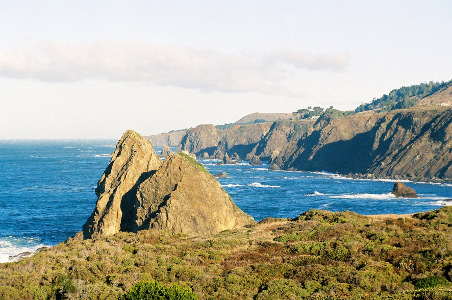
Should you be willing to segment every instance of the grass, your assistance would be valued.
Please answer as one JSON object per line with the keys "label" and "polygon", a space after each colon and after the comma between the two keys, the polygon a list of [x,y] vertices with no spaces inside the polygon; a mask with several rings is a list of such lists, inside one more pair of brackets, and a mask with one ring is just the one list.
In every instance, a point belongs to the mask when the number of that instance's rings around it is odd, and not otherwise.
{"label": "grass", "polygon": [[335,213],[326,211],[311,210],[292,220],[267,220],[250,228],[227,231],[214,235],[193,238],[182,235],[171,235],[164,232],[142,231],[136,234],[120,232],[114,236],[85,240],[74,238],[15,263],[0,264],[0,299],[117,299],[137,291],[140,283],[147,282],[165,290],[173,288],[180,292],[194,293],[199,299],[443,299],[452,299],[452,206],[403,218],[371,218],[348,212]]}

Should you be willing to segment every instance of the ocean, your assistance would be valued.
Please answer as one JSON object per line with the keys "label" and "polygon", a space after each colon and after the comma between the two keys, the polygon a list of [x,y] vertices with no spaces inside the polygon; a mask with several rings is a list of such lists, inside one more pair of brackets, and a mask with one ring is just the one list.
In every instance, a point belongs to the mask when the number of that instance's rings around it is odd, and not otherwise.
{"label": "ocean", "polygon": [[[10,257],[25,252],[33,252],[42,247],[55,245],[80,231],[83,225],[94,209],[96,198],[94,191],[98,181],[110,160],[110,155],[114,150],[117,141],[0,141],[0,263],[11,261]],[[390,192],[395,181],[391,180],[366,180],[350,179],[334,174],[323,172],[304,172],[268,171],[268,165],[252,166],[245,162],[233,165],[218,165],[214,159],[201,161],[213,175],[225,171],[229,177],[218,179],[223,187],[241,209],[259,221],[266,217],[294,217],[310,209],[326,209],[332,211],[348,210],[362,214],[405,214],[426,211],[452,204],[448,199],[452,197],[452,184],[417,183],[405,182],[408,186],[413,187],[422,198],[408,199],[395,198]],[[155,147],[156,152],[160,152],[161,148]]]}

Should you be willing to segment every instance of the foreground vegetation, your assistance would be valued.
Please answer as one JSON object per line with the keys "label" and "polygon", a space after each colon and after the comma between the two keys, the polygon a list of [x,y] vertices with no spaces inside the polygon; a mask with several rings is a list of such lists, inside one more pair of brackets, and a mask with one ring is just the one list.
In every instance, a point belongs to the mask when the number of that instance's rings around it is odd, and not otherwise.
{"label": "foreground vegetation", "polygon": [[52,248],[40,252],[19,262],[0,265],[0,299],[61,299],[66,298],[85,299],[139,299],[145,292],[171,295],[163,299],[184,299],[177,295],[185,295],[189,299],[296,299],[304,298],[319,299],[452,299],[452,207],[445,207],[438,210],[409,216],[390,218],[362,216],[351,212],[334,213],[326,211],[310,210],[295,220],[283,220],[267,219],[252,227],[234,231],[226,231],[214,236],[191,238],[179,235],[169,235],[162,232],[144,231],[137,233],[120,233],[114,236],[89,240],[71,239]]}

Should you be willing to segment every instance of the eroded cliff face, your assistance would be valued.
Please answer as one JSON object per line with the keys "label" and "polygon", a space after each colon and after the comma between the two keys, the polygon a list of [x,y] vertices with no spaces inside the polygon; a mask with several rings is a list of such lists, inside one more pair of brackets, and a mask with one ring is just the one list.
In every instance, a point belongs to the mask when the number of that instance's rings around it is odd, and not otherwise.
{"label": "eroded cliff face", "polygon": [[144,137],[148,140],[151,141],[154,146],[162,146],[162,147],[166,145],[172,147],[178,147],[180,144],[182,139],[186,133],[186,130],[178,130],[167,133],[157,134],[156,135],[146,136]]}
{"label": "eroded cliff face", "polygon": [[416,180],[444,179],[452,181],[452,126],[452,110],[447,107],[420,106],[412,109],[391,111],[386,113],[365,112],[334,120],[284,120],[275,122],[267,129],[268,124],[256,124],[263,127],[238,126],[222,131],[210,127],[200,126],[193,130],[185,137],[187,142],[181,144],[185,150],[201,154],[208,152],[210,156],[217,150],[226,153],[238,152],[241,157],[249,160],[255,155],[269,162],[276,169],[315,171],[325,171],[362,176],[386,178],[406,178]]}
{"label": "eroded cliff face", "polygon": [[180,149],[201,156],[206,152],[211,157],[216,149],[220,150],[223,153],[228,153],[230,156],[236,153],[242,158],[252,150],[255,146],[269,131],[272,123],[258,123],[260,124],[242,125],[237,125],[225,130],[220,130],[211,125],[200,125],[194,128],[188,129],[186,134],[181,141]]}
{"label": "eroded cliff face", "polygon": [[99,235],[107,236],[122,231],[129,231],[134,232],[145,229],[160,229],[176,233],[184,233],[190,235],[198,235],[216,233],[225,230],[243,226],[255,222],[252,218],[241,211],[234,203],[215,178],[201,165],[194,159],[183,153],[170,155],[163,163],[153,150],[152,144],[133,131],[127,131],[119,141],[110,163],[98,184],[96,191],[98,198],[95,210],[83,227],[83,238],[89,238]]}
{"label": "eroded cliff face", "polygon": [[96,189],[96,194],[98,198],[95,209],[90,217],[83,227],[83,231],[84,237],[88,238],[95,234],[110,235],[119,231],[123,222],[123,216],[124,200],[129,192],[140,182],[157,170],[161,166],[162,162],[153,149],[152,144],[137,133],[131,130],[127,130],[123,135],[117,145],[110,162],[100,180]]}
{"label": "eroded cliff face", "polygon": [[416,109],[394,111],[384,114],[378,114],[358,115],[333,121],[322,127],[316,129],[309,135],[298,141],[298,150],[286,157],[282,168],[289,169],[317,171],[327,171],[345,174],[353,173],[362,174],[371,174],[377,177],[382,177],[418,179],[452,179],[452,110],[442,110]]}

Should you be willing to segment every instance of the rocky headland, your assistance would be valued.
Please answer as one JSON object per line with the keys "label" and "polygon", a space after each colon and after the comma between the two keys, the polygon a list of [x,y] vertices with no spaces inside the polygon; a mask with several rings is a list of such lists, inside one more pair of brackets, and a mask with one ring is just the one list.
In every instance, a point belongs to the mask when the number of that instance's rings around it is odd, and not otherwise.
{"label": "rocky headland", "polygon": [[96,191],[98,198],[94,211],[83,227],[83,238],[90,238],[97,235],[107,236],[115,234],[121,231],[136,232],[140,230],[151,229],[162,230],[174,233],[181,233],[191,235],[213,234],[218,232],[251,224],[255,221],[239,209],[214,177],[200,164],[194,159],[183,152],[171,155],[163,162],[155,153],[151,143],[132,130],[128,130],[123,136],[116,147],[110,163],[98,184]]}
{"label": "rocky headland", "polygon": [[[426,92],[420,96],[407,94],[386,111],[383,105],[387,105],[388,95],[363,107],[370,107],[366,110],[359,106],[354,113],[339,116],[323,115],[318,118],[298,119],[294,114],[280,115],[277,120],[262,119],[263,123],[238,125],[222,130],[212,125],[202,125],[188,129],[178,145],[180,149],[194,153],[203,158],[213,158],[222,160],[226,153],[229,157],[237,153],[240,159],[250,160],[255,155],[269,164],[273,170],[326,171],[359,178],[383,178],[406,179],[418,181],[452,181],[452,82],[439,84],[431,93]],[[256,117],[266,115],[254,113],[238,121],[256,121]],[[417,101],[416,105],[403,109],[398,109],[407,101]],[[405,88],[389,92],[391,97],[410,89]],[[419,94],[421,89],[428,85],[422,85],[410,87]]]}

